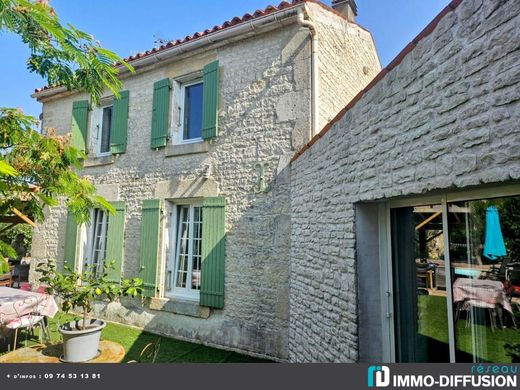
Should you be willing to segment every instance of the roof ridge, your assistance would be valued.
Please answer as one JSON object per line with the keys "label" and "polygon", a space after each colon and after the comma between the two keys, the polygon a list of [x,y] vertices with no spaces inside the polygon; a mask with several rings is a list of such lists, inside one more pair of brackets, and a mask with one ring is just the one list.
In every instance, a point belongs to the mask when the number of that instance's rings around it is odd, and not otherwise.
{"label": "roof ridge", "polygon": [[[223,23],[204,30],[187,35],[183,38],[169,41],[161,45],[123,58],[123,60],[129,63],[157,54],[171,48],[206,37],[212,34],[238,25],[258,18],[272,14],[279,11],[295,7],[305,3],[311,3],[316,4],[342,18],[347,20],[346,16],[319,0],[283,0],[277,5],[268,5],[262,9],[258,9],[251,13],[246,12],[242,17],[236,16],[223,22]],[[60,85],[48,85],[43,87],[34,89],[34,93],[38,93],[60,87]],[[365,28],[354,22],[348,21],[367,31]]]}
{"label": "roof ridge", "polygon": [[[223,22],[222,24],[214,26],[201,32],[196,32],[181,39],[173,40],[154,48],[139,52],[133,55],[128,56],[122,59],[129,63],[136,60],[148,57],[155,54],[179,45],[205,37],[209,35],[257,18],[269,15],[275,12],[294,7],[307,2],[320,3],[320,0],[283,0],[277,5],[268,5],[262,9],[258,9],[252,13],[246,13],[241,17],[236,16]],[[60,87],[60,85],[48,85],[43,87],[34,89],[34,93],[38,93],[55,88]]]}
{"label": "roof ridge", "polygon": [[295,154],[290,161],[291,163],[297,160],[300,156],[329,131],[332,126],[340,120],[346,113],[348,111],[355,106],[358,101],[371,89],[377,84],[392,70],[399,65],[404,58],[416,47],[418,43],[433,32],[442,18],[447,14],[455,9],[461,4],[463,0],[452,0],[448,5],[439,12],[434,18],[412,41],[405,46],[393,60],[376,75],[369,84],[354,97],[343,109],[339,111],[337,115],[324,126],[322,130],[318,133],[298,151]]}
{"label": "roof ridge", "polygon": [[277,11],[293,7],[309,1],[315,2],[312,0],[292,0],[288,2],[284,0],[280,2],[277,6],[269,5],[262,9],[258,9],[252,13],[246,13],[241,17],[236,16],[223,22],[222,24],[213,26],[213,27],[200,32],[196,32],[181,39],[172,40],[158,47],[152,48],[124,58],[127,63],[135,60],[140,59],[175,46],[195,40],[224,29],[232,27],[256,18],[268,15]]}

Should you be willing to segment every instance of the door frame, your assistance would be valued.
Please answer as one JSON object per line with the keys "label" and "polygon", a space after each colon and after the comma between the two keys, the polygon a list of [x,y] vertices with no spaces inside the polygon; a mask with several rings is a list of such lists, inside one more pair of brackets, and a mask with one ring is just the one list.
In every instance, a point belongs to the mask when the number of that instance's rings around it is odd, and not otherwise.
{"label": "door frame", "polygon": [[[446,279],[446,286],[452,286],[451,277],[451,266],[449,250],[448,224],[448,203],[460,201],[466,201],[514,196],[520,196],[520,184],[497,184],[497,185],[450,192],[439,193],[439,194],[388,200],[379,204],[379,245],[381,249],[379,255],[381,290],[381,318],[383,337],[382,353],[383,361],[392,363],[396,362],[395,349],[394,309],[394,297],[392,273],[393,269],[392,258],[390,213],[393,208],[422,206],[435,203],[441,204],[443,212],[442,217],[444,236]],[[451,305],[447,303],[449,351],[450,362],[455,364],[455,332],[453,318],[453,311]],[[447,288],[447,301],[452,303],[452,288]]]}

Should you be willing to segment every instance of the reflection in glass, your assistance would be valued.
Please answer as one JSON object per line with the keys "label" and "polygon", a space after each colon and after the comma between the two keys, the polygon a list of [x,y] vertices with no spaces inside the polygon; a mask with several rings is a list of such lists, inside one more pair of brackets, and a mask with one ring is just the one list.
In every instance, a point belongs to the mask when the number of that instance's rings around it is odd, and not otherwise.
{"label": "reflection in glass", "polygon": [[449,362],[448,334],[445,273],[444,268],[444,238],[442,226],[442,211],[441,204],[421,207],[393,209],[391,218],[392,228],[393,272],[395,299],[396,358],[398,362]]}
{"label": "reflection in glass", "polygon": [[496,199],[449,203],[448,229],[449,233],[451,269],[453,283],[456,359],[461,362],[510,362],[514,357],[514,351],[520,349],[520,333],[516,327],[519,305],[520,280],[518,276],[520,269],[520,198],[511,197]]}
{"label": "reflection in glass", "polygon": [[196,84],[185,87],[184,116],[184,130],[183,139],[185,140],[201,138],[202,124],[203,91],[203,83]]}

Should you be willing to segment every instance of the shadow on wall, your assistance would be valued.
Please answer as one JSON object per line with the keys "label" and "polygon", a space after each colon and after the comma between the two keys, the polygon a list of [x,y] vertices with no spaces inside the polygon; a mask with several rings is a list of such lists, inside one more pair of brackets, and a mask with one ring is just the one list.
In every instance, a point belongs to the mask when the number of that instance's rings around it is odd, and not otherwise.
{"label": "shadow on wall", "polygon": [[[298,111],[308,112],[307,107],[294,107],[295,113],[284,117],[277,116],[277,105],[282,97],[295,92],[293,59],[308,46],[304,39],[282,63],[281,55],[263,71],[260,78],[253,80],[233,95],[233,101],[225,102],[225,110],[221,118],[222,132],[214,142],[216,152],[200,162],[202,168],[214,159],[212,176],[219,185],[219,193],[227,199],[227,221],[225,273],[225,305],[223,310],[212,310],[208,319],[192,317],[151,309],[147,306],[124,300],[122,306],[118,304],[100,305],[96,306],[96,313],[104,318],[141,327],[149,332],[286,359],[288,355],[289,269],[291,225],[290,212],[290,170],[289,161],[294,152],[293,132],[308,134],[308,125],[297,128]],[[259,191],[261,178],[258,170],[258,164],[265,164],[265,192]],[[185,193],[190,194],[203,183],[197,180]],[[138,217],[132,216],[127,223],[138,224]],[[142,346],[136,343],[136,350]],[[133,277],[125,272],[125,277]]]}
{"label": "shadow on wall", "polygon": [[[212,309],[209,318],[205,319],[150,309],[149,301],[144,303],[133,299],[123,298],[121,303],[96,304],[94,310],[96,315],[109,320],[136,326],[152,333],[215,346],[221,346],[247,352],[251,352],[283,359],[287,357],[289,299],[288,295],[290,246],[289,242],[291,229],[290,218],[284,199],[288,199],[289,183],[289,166],[273,179],[272,188],[270,192],[255,195],[246,209],[242,211],[239,219],[232,222],[232,227],[226,234],[226,251],[225,306],[223,310]],[[135,345],[129,355],[131,356],[148,342],[149,337]]]}

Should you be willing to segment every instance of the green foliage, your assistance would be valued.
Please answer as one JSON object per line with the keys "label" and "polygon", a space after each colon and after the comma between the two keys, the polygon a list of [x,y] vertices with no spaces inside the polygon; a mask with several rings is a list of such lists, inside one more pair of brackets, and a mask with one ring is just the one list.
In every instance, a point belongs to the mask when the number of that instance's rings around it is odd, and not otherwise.
{"label": "green foliage", "polygon": [[4,155],[5,163],[12,167],[18,174],[14,176],[4,176],[0,178],[0,214],[6,214],[14,207],[31,216],[38,222],[44,219],[43,206],[57,206],[59,197],[66,197],[66,204],[75,215],[79,223],[88,222],[90,208],[99,207],[113,211],[108,203],[96,194],[94,185],[88,179],[80,177],[73,167],[80,167],[82,154],[79,150],[70,145],[68,136],[57,136],[54,131],[49,131],[42,135],[28,127],[31,122],[18,110],[0,108],[0,149],[7,151]]}
{"label": "green foliage", "polygon": [[7,243],[2,241],[0,241],[0,259],[1,259],[7,262],[7,258],[16,258],[17,255],[15,250]]}
{"label": "green foliage", "polygon": [[39,282],[47,285],[47,293],[56,295],[62,298],[62,310],[66,313],[76,308],[81,308],[83,312],[83,323],[86,324],[86,318],[88,313],[92,311],[94,300],[100,300],[113,301],[122,296],[136,297],[141,295],[142,291],[142,280],[138,278],[128,279],[122,279],[119,284],[109,280],[107,271],[113,267],[113,263],[104,263],[102,273],[97,273],[95,266],[88,267],[81,273],[76,272],[66,265],[63,273],[57,271],[55,261],[38,264],[37,270],[41,275]]}
{"label": "green foliage", "polygon": [[[11,243],[15,239],[18,234],[23,234],[24,238],[23,243],[26,248],[28,253],[31,253],[30,246],[31,248],[33,229],[27,224],[19,224],[11,228],[0,233],[0,240],[6,243]],[[0,224],[0,231],[9,225],[8,224]]]}
{"label": "green foliage", "polygon": [[[90,208],[99,207],[114,212],[113,208],[102,197],[98,196],[92,183],[86,178],[82,178],[77,172],[85,155],[70,144],[70,136],[57,136],[54,130],[48,129],[41,134],[34,130],[38,124],[36,118],[26,115],[19,109],[0,107],[0,215],[9,215],[14,207],[39,222],[44,219],[44,206],[57,206],[63,200],[76,217],[78,223],[88,222]],[[117,98],[122,84],[118,77],[121,68],[134,72],[132,67],[114,53],[101,47],[92,36],[77,29],[71,25],[63,26],[47,0],[0,0],[0,34],[6,32],[18,34],[31,51],[27,63],[28,70],[41,76],[52,86],[63,86],[70,90],[80,90],[89,93],[94,104],[98,104],[105,89],[109,89]],[[0,256],[7,256],[8,242],[3,241],[0,247]]]}
{"label": "green foliage", "polygon": [[501,228],[503,235],[505,244],[507,249],[508,257],[514,262],[520,261],[520,197],[506,197],[489,200],[474,201],[470,203],[472,216],[472,220],[474,232],[474,241],[482,243],[479,250],[483,250],[483,245],[485,241],[486,217],[486,208],[492,205],[498,209]]}
{"label": "green foliage", "polygon": [[12,0],[0,0],[0,31],[6,31],[18,34],[31,51],[27,64],[28,70],[38,74],[47,80],[51,86],[59,85],[64,86],[69,90],[84,90],[91,95],[94,103],[99,103],[99,99],[105,88],[109,89],[118,97],[122,85],[118,77],[119,69],[114,65],[118,64],[133,72],[133,68],[114,53],[101,47],[93,36],[77,29],[69,24],[63,27],[53,8],[49,6],[48,1]]}
{"label": "green foliage", "polygon": [[0,274],[5,274],[9,272],[10,270],[10,268],[8,262],[5,258],[1,257],[0,258]]}
{"label": "green foliage", "polygon": [[505,243],[507,248],[508,254],[512,261],[516,262],[520,261],[520,197],[510,197],[508,198],[504,198],[499,206],[500,220]]}

